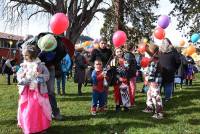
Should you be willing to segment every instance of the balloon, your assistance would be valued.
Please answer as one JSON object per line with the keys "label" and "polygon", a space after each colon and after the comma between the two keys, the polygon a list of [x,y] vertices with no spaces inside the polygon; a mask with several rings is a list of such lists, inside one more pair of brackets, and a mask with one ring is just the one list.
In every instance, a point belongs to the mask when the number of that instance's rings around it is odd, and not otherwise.
{"label": "balloon", "polygon": [[146,51],[146,44],[140,44],[138,47],[138,51],[141,55],[142,54]]}
{"label": "balloon", "polygon": [[197,42],[200,38],[200,34],[196,33],[191,36],[191,40],[193,43]]}
{"label": "balloon", "polygon": [[192,45],[191,45],[187,48],[186,53],[186,54],[190,56],[196,52],[196,48]]}
{"label": "balloon", "polygon": [[160,40],[164,39],[165,35],[165,33],[164,29],[163,29],[159,27],[155,29],[154,34],[155,38],[159,39]]}
{"label": "balloon", "polygon": [[170,18],[166,15],[163,15],[159,17],[158,20],[158,25],[162,28],[164,29],[167,28],[170,22]]}
{"label": "balloon", "polygon": [[69,26],[69,21],[67,16],[63,13],[55,13],[57,14],[53,15],[50,21],[50,27],[52,32],[57,35],[64,33],[68,28]]}
{"label": "balloon", "polygon": [[126,33],[123,31],[119,31],[121,30],[117,31],[116,31],[113,36],[112,39],[115,49],[116,48],[120,47],[125,44],[125,43],[127,39]]}
{"label": "balloon", "polygon": [[99,45],[100,44],[97,43],[93,44],[93,47],[96,49],[100,48],[99,47]]}
{"label": "balloon", "polygon": [[144,68],[147,67],[149,65],[150,59],[146,57],[143,57],[140,64],[142,65],[140,66]]}
{"label": "balloon", "polygon": [[148,40],[145,38],[144,40],[143,38],[143,43],[147,44]]}
{"label": "balloon", "polygon": [[83,43],[83,47],[86,47],[90,45],[92,43],[90,41],[86,41]]}
{"label": "balloon", "polygon": [[183,40],[181,40],[179,44],[181,47],[185,45],[185,41]]}

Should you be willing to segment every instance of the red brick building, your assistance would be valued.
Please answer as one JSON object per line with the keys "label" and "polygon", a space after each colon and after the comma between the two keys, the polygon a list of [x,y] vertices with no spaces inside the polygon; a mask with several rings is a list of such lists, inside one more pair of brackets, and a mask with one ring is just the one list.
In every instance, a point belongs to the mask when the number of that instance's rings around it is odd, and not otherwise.
{"label": "red brick building", "polygon": [[0,58],[2,57],[11,58],[15,58],[17,61],[18,63],[20,58],[20,53],[18,48],[17,48],[16,44],[18,40],[22,40],[23,38],[23,36],[19,36],[17,35],[11,34],[0,32]]}

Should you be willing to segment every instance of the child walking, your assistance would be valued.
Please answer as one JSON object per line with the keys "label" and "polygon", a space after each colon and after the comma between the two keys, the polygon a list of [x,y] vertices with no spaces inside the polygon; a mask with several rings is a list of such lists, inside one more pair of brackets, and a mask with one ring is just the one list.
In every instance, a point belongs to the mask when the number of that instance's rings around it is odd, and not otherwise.
{"label": "child walking", "polygon": [[146,105],[147,105],[146,109],[143,110],[143,112],[148,113],[152,113],[154,110],[154,115],[151,117],[158,119],[162,119],[163,117],[163,108],[162,99],[160,93],[160,88],[162,80],[159,68],[158,57],[158,47],[156,45],[152,45],[149,47],[150,51],[149,52],[153,54],[151,54],[152,56],[151,61],[150,61],[147,73],[148,81],[149,88],[147,92],[147,96]]}
{"label": "child walking", "polygon": [[49,73],[47,69],[43,63],[37,57],[36,47],[32,45],[27,45],[22,48],[22,52],[24,60],[24,62],[20,65],[20,69],[17,73],[18,86],[19,90],[18,114],[17,116],[18,120],[18,126],[24,131],[22,132],[26,134],[42,132],[49,128],[50,127],[51,119],[51,108],[48,96],[47,85],[46,87],[46,82],[49,78]]}
{"label": "child walking", "polygon": [[108,84],[105,82],[107,81],[106,78],[106,73],[104,73],[103,68],[103,64],[101,60],[100,59],[96,59],[94,63],[94,69],[91,76],[92,82],[92,102],[91,113],[92,115],[96,115],[97,109],[97,104],[99,104],[99,106],[98,107],[100,112],[104,112],[105,111],[105,107],[107,100],[106,102],[107,96]]}

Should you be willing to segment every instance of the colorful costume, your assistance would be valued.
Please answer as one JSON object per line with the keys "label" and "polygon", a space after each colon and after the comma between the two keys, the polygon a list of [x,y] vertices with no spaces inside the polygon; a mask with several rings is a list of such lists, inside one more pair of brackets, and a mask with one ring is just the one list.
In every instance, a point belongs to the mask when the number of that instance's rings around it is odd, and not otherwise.
{"label": "colorful costume", "polygon": [[51,107],[49,101],[48,92],[46,84],[46,82],[49,78],[49,73],[47,69],[43,63],[38,59],[34,60],[36,61],[30,62],[26,62],[26,61],[19,66],[21,66],[18,72],[17,73],[18,85],[19,89],[19,93],[18,114],[18,126],[22,129],[25,134],[40,132],[49,128],[50,127],[51,117]]}

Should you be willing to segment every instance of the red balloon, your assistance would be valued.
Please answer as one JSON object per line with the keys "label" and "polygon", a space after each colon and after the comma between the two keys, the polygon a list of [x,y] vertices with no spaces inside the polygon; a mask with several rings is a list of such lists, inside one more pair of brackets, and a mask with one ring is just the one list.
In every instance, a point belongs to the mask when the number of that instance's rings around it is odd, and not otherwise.
{"label": "red balloon", "polygon": [[64,33],[68,28],[69,26],[69,21],[68,16],[67,16],[63,13],[57,13],[54,15],[53,16],[50,21],[50,27],[52,32],[57,35]]}
{"label": "red balloon", "polygon": [[158,39],[161,40],[165,38],[165,33],[164,29],[163,29],[159,27],[157,28],[156,28],[154,32],[154,36]]}
{"label": "red balloon", "polygon": [[150,59],[146,57],[143,57],[140,64],[142,65],[140,66],[144,68],[147,67],[149,65]]}
{"label": "red balloon", "polygon": [[142,54],[146,51],[146,45],[144,44],[140,44],[138,47],[138,52]]}
{"label": "red balloon", "polygon": [[123,31],[119,31],[121,30],[117,31],[116,31],[113,36],[112,40],[115,48],[118,48],[125,44],[125,43],[127,39],[126,33]]}

